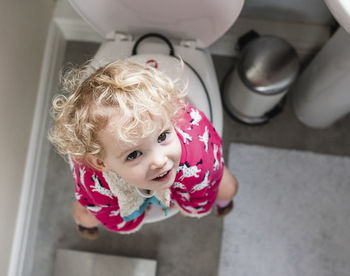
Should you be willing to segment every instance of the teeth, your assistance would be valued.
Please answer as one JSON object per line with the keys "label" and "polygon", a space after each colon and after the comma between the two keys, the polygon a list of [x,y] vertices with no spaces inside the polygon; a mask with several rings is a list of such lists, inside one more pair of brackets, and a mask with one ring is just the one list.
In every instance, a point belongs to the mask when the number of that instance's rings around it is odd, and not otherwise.
{"label": "teeth", "polygon": [[160,178],[166,175],[168,173],[166,172],[162,174],[157,177],[158,178]]}

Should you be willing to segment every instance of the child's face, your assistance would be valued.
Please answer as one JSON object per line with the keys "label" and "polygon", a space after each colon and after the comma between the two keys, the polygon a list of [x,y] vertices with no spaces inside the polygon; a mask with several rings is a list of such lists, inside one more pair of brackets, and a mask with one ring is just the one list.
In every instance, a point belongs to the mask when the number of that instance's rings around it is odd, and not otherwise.
{"label": "child's face", "polygon": [[106,128],[99,133],[99,137],[105,150],[105,157],[103,161],[105,167],[104,171],[112,170],[122,177],[128,183],[133,186],[143,189],[160,190],[169,188],[174,182],[177,170],[179,165],[181,154],[181,145],[170,119],[164,126],[160,118],[155,118],[154,122],[157,126],[156,131],[148,136],[139,139],[136,146],[131,145],[124,142],[117,138],[116,129],[112,126],[118,124],[118,113],[114,112]]}

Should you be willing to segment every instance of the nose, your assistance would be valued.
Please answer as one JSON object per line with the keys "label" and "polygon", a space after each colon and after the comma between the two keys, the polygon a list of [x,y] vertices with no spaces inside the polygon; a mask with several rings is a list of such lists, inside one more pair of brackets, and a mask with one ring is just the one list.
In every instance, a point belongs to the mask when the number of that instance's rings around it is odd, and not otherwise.
{"label": "nose", "polygon": [[153,155],[151,163],[151,166],[150,166],[152,170],[163,168],[166,164],[168,160],[167,156],[164,154],[160,152],[158,152]]}

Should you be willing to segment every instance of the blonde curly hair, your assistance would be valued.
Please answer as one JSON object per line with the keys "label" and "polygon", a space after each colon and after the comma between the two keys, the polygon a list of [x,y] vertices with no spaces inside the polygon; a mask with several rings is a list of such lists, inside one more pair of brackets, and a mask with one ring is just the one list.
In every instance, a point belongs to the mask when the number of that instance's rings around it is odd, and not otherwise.
{"label": "blonde curly hair", "polygon": [[125,60],[110,63],[92,72],[91,67],[87,65],[78,69],[72,69],[63,75],[63,86],[66,93],[56,96],[53,101],[52,116],[54,120],[54,125],[49,131],[48,138],[63,157],[70,157],[77,160],[84,160],[90,154],[103,159],[105,153],[97,134],[106,127],[109,121],[110,112],[103,112],[109,108],[117,108],[120,118],[120,123],[117,127],[119,138],[123,141],[133,143],[137,138],[146,136],[155,130],[152,120],[155,116],[161,117],[163,121],[170,120],[175,124],[178,112],[184,104],[185,89],[180,89],[175,86],[175,82],[155,68]]}

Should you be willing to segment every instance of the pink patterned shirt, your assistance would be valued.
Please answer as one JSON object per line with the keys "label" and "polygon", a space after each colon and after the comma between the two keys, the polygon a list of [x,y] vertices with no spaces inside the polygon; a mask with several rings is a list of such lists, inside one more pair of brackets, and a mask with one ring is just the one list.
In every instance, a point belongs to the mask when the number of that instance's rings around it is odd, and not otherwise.
{"label": "pink patterned shirt", "polygon": [[[180,209],[189,216],[198,217],[205,215],[209,213],[216,199],[218,191],[218,187],[222,177],[224,166],[222,144],[221,139],[210,122],[202,112],[189,105],[188,104],[180,116],[181,118],[176,126],[176,131],[181,144],[182,152],[178,171],[174,183],[170,189],[172,202],[176,202]],[[130,221],[124,221],[119,212],[118,200],[112,193],[102,173],[80,163],[73,161],[72,171],[75,184],[75,191],[76,199],[94,215],[109,230],[121,233],[131,233],[137,231],[142,225],[145,217],[145,213]]]}

